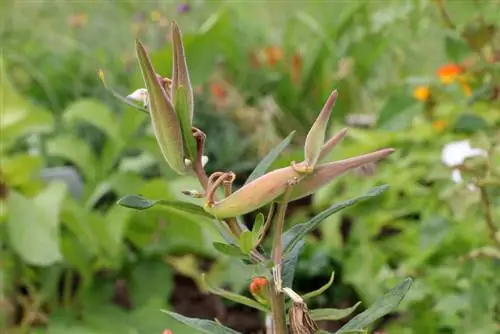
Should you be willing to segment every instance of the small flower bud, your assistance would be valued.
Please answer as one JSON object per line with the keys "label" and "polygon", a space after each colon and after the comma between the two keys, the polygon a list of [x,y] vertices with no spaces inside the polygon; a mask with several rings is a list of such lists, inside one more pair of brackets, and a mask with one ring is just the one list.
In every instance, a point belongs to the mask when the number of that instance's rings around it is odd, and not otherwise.
{"label": "small flower bud", "polygon": [[142,88],[135,90],[133,93],[129,94],[126,98],[142,103],[145,108],[147,108],[149,103],[148,100],[148,94],[147,89],[143,88]]}
{"label": "small flower bud", "polygon": [[256,300],[260,302],[260,303],[267,304],[269,299],[269,282],[267,278],[263,277],[257,277],[252,280],[249,287],[249,290]]}

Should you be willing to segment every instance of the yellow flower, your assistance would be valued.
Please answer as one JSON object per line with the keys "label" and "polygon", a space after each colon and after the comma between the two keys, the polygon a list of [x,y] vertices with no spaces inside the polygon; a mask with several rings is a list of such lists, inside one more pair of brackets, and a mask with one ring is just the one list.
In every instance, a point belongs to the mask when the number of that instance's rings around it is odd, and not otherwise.
{"label": "yellow flower", "polygon": [[161,13],[158,11],[153,11],[149,14],[151,15],[151,20],[155,22],[159,22],[161,19]]}
{"label": "yellow flower", "polygon": [[428,100],[430,96],[430,91],[428,87],[424,86],[418,86],[414,91],[414,97],[418,100],[423,102]]}

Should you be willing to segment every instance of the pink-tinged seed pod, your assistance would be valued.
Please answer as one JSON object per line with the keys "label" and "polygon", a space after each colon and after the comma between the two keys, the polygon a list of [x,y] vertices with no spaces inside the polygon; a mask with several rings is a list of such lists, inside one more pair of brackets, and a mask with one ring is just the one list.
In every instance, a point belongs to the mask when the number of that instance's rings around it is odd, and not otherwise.
{"label": "pink-tinged seed pod", "polygon": [[383,149],[370,153],[351,158],[319,165],[315,168],[314,173],[307,176],[298,183],[293,189],[290,199],[291,201],[299,199],[314,193],[341,175],[348,171],[366,164],[377,161],[389,155],[395,151],[391,148]]}
{"label": "pink-tinged seed pod", "polygon": [[334,90],[329,97],[326,102],[324,106],[311,128],[307,135],[304,147],[304,151],[305,161],[308,167],[306,167],[309,171],[314,169],[314,167],[318,161],[325,141],[326,132],[329,119],[338,94],[336,90]]}
{"label": "pink-tinged seed pod", "polygon": [[[290,181],[295,179],[301,177],[291,166],[269,172],[249,183],[227,197],[218,202],[205,204],[204,208],[207,212],[220,219],[240,216],[255,210],[269,203],[284,193]],[[297,167],[304,167],[303,162]]]}
{"label": "pink-tinged seed pod", "polygon": [[179,174],[185,174],[187,170],[184,164],[184,155],[183,140],[180,125],[173,106],[165,90],[161,85],[155,72],[151,62],[141,42],[137,39],[136,44],[136,50],[139,63],[148,94],[149,109],[154,131],[158,144],[163,155],[169,166]]}

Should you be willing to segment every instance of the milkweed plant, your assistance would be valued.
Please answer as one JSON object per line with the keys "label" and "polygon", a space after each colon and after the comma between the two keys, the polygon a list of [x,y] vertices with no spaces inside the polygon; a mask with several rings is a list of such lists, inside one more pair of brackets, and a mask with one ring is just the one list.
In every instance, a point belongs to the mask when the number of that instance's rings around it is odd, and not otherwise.
{"label": "milkweed plant", "polygon": [[[163,156],[170,168],[180,175],[191,175],[199,180],[201,190],[184,190],[185,195],[200,199],[201,205],[186,202],[168,201],[160,199],[148,199],[138,195],[125,196],[118,201],[119,205],[138,210],[145,210],[157,205],[171,206],[195,214],[211,218],[223,237],[224,243],[214,242],[215,249],[226,255],[240,259],[245,265],[254,266],[258,275],[248,278],[251,282],[249,289],[254,299],[218,288],[209,291],[265,313],[266,334],[293,334],[323,333],[316,323],[320,320],[338,320],[350,316],[360,303],[346,309],[308,309],[307,300],[323,293],[333,282],[333,273],[329,282],[318,290],[300,295],[293,290],[293,278],[299,255],[304,244],[304,237],[329,216],[360,201],[372,198],[387,190],[386,184],[375,188],[357,198],[334,204],[308,221],[284,230],[287,206],[290,202],[312,194],[322,187],[351,170],[384,158],[395,151],[391,147],[338,161],[328,161],[329,154],[346,135],[347,129],[342,130],[331,138],[326,138],[327,125],[338,94],[336,90],[331,93],[307,134],[304,145],[304,160],[299,162],[291,161],[288,166],[269,171],[270,166],[291,141],[293,132],[267,155],[256,167],[242,186],[234,191],[232,185],[237,176],[232,171],[218,171],[207,176],[205,169],[207,158],[204,154],[204,145],[207,138],[203,130],[193,126],[195,103],[181,33],[177,24],[173,22],[171,27],[172,55],[173,62],[171,78],[167,78],[157,73],[141,41],[136,40],[136,55],[145,86],[125,97],[105,85],[103,72],[98,73],[106,87],[118,98],[148,113],[157,142]],[[367,327],[376,320],[393,311],[399,304],[410,288],[413,279],[407,277],[363,312],[355,316],[335,333],[365,332]],[[165,310],[165,314],[201,332],[227,334],[238,332],[222,325],[217,319],[211,320],[190,318]],[[251,230],[242,223],[241,216],[254,212],[256,218]],[[272,246],[267,250],[263,243],[268,237]]]}

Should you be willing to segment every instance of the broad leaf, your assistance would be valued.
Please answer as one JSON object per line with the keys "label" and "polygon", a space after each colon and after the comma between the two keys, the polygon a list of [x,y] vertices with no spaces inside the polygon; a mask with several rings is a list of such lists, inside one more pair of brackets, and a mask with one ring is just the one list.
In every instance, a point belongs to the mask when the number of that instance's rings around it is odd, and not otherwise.
{"label": "broad leaf", "polygon": [[310,314],[311,318],[316,321],[325,320],[339,320],[344,318],[350,315],[361,303],[360,301],[353,306],[349,308],[343,309],[325,308],[327,309],[311,309]]}
{"label": "broad leaf", "polygon": [[403,95],[397,95],[388,99],[380,111],[377,121],[377,128],[392,131],[400,131],[409,127],[415,115],[416,115],[422,111],[421,104],[417,103],[418,101],[409,96]]}
{"label": "broad leaf", "polygon": [[291,251],[295,245],[309,233],[313,230],[324,220],[333,214],[353,205],[361,201],[366,200],[381,194],[390,187],[387,185],[383,185],[371,189],[365,194],[359,197],[347,200],[333,205],[328,208],[305,223],[297,225],[286,231],[283,237],[284,241],[284,250],[285,254]]}
{"label": "broad leaf", "polygon": [[393,288],[383,296],[377,299],[373,305],[369,308],[352,319],[345,325],[341,329],[336,332],[336,334],[344,333],[363,329],[378,319],[392,312],[400,303],[410,288],[413,282],[411,278],[406,278],[406,279]]}
{"label": "broad leaf", "polygon": [[184,324],[189,326],[194,329],[201,331],[202,333],[211,334],[239,334],[239,332],[235,331],[216,322],[208,320],[193,318],[188,318],[176,313],[165,310],[161,310],[172,318]]}
{"label": "broad leaf", "polygon": [[263,312],[269,312],[269,309],[263,305],[252,299],[223,289],[215,287],[207,281],[205,273],[202,276],[202,282],[204,283],[205,287],[210,293],[215,294],[237,303],[245,305]]}
{"label": "broad leaf", "polygon": [[259,163],[255,168],[247,179],[245,185],[265,174],[272,163],[276,160],[279,155],[290,143],[296,131],[293,131],[278,145],[265,156]]}
{"label": "broad leaf", "polygon": [[213,217],[205,211],[204,212],[203,208],[195,204],[188,202],[179,201],[161,200],[151,200],[141,196],[137,195],[130,195],[122,197],[120,200],[118,200],[117,204],[125,207],[134,209],[139,210],[145,210],[153,207],[157,205],[161,205],[182,211],[194,214],[213,219]]}
{"label": "broad leaf", "polygon": [[[57,186],[48,188],[44,195],[53,197],[53,201],[49,201],[40,197],[33,201],[14,191],[10,193],[7,204],[8,212],[7,230],[9,235],[9,241],[13,248],[26,263],[39,266],[48,266],[63,260],[59,247],[60,240],[58,215],[60,202],[62,198],[60,187]],[[37,203],[45,205],[41,208]]]}

